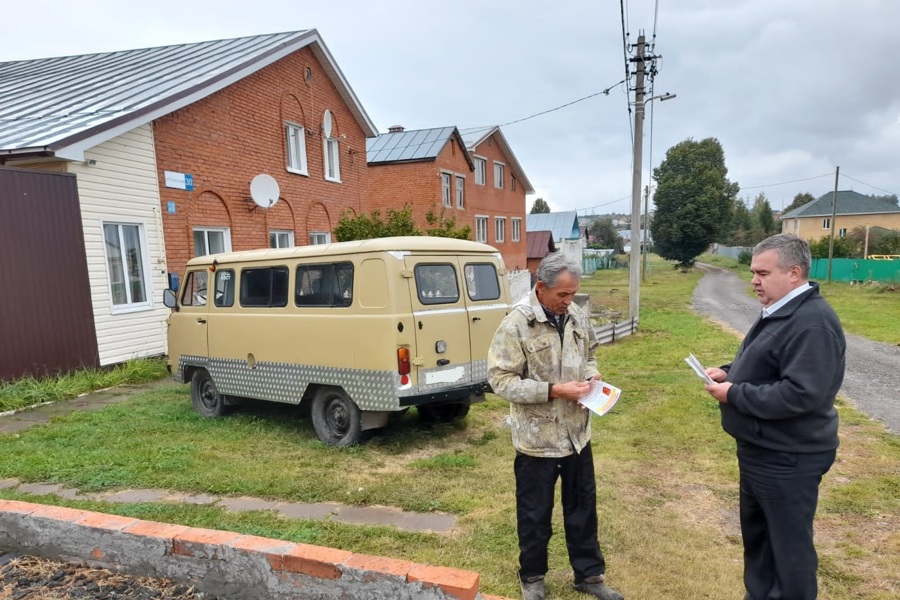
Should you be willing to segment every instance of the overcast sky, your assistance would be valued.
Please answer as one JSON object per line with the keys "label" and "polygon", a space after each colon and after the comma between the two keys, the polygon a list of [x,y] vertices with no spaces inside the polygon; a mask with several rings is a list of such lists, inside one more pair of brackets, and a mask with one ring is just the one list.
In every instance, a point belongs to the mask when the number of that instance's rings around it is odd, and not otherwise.
{"label": "overcast sky", "polygon": [[[632,128],[627,105],[633,94],[625,86],[622,19],[618,0],[457,0],[448,3],[431,0],[95,0],[89,1],[4,2],[0,27],[0,61],[112,51],[316,28],[380,133],[399,123],[409,130],[455,125],[462,129],[499,124],[536,192],[527,201],[543,196],[554,210],[577,210],[582,214],[631,211]],[[819,196],[833,189],[835,166],[841,169],[840,188],[872,194],[900,193],[900,36],[900,0],[628,0],[624,2],[628,44],[635,44],[641,31],[655,40],[654,53],[660,56],[653,92],[678,94],[674,100],[649,102],[644,127],[642,184],[650,184],[650,169],[659,165],[667,149],[685,139],[717,138],[724,147],[729,180],[739,183],[744,199],[765,192],[775,210],[787,205],[799,191]],[[504,125],[588,97],[612,86],[611,91],[540,116]]]}

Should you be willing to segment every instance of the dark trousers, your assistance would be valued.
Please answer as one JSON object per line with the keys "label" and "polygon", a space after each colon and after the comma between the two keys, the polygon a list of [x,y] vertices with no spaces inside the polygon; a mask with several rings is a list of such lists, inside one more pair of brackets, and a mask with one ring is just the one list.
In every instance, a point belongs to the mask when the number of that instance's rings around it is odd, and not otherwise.
{"label": "dark trousers", "polygon": [[596,487],[591,447],[589,443],[579,454],[561,458],[540,458],[517,453],[514,464],[516,481],[517,523],[520,554],[520,576],[522,580],[545,575],[548,570],[548,546],[552,533],[551,522],[556,481],[561,478],[561,494],[566,544],[576,584],[588,577],[605,573],[605,562],[599,546],[596,504]]}
{"label": "dark trousers", "polygon": [[744,579],[748,600],[814,600],[818,597],[816,576],[818,561],[813,541],[813,522],[818,500],[818,489],[823,475],[829,470],[835,459],[835,451],[808,454],[781,452],[739,443],[737,453],[740,472],[740,514],[744,551]]}

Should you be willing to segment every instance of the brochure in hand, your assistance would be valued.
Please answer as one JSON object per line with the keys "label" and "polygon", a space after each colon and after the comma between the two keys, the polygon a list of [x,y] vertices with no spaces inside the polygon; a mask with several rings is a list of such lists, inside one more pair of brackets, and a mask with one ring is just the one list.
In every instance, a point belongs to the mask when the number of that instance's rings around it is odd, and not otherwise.
{"label": "brochure in hand", "polygon": [[578,402],[599,416],[606,414],[616,403],[621,393],[620,389],[608,383],[598,380],[592,380],[589,382],[591,387],[590,391],[585,397],[581,398]]}
{"label": "brochure in hand", "polygon": [[714,382],[706,373],[704,367],[694,355],[690,352],[689,356],[684,359],[687,363],[702,380],[707,384],[713,384]]}

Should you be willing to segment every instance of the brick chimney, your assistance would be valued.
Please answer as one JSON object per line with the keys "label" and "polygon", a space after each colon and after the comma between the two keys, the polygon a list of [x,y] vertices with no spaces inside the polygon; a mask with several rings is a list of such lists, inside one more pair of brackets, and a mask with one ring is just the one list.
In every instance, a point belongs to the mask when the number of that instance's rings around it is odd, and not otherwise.
{"label": "brick chimney", "polygon": [[405,127],[401,125],[393,125],[388,128],[388,132],[390,133],[394,133],[403,132],[405,129]]}

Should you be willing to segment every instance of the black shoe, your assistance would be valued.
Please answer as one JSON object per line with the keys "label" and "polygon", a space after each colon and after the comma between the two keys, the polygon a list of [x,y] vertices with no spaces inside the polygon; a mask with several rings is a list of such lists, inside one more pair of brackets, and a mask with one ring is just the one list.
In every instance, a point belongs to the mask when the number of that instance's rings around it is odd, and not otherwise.
{"label": "black shoe", "polygon": [[543,577],[537,578],[530,578],[530,580],[520,582],[521,584],[522,600],[545,600],[545,587]]}
{"label": "black shoe", "polygon": [[588,577],[583,581],[573,585],[574,589],[583,593],[590,594],[601,600],[624,600],[624,596],[608,586],[604,583],[605,578],[602,574],[597,576]]}

